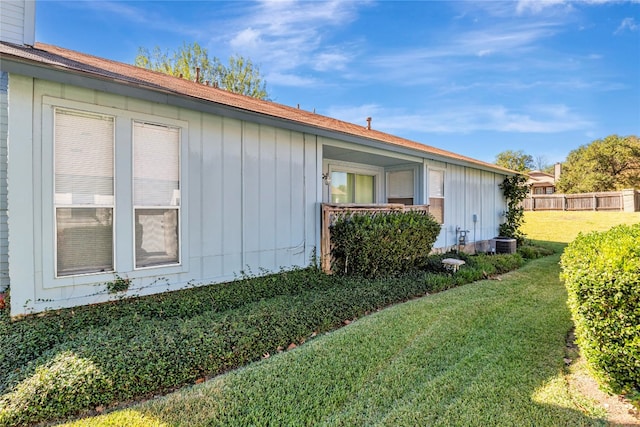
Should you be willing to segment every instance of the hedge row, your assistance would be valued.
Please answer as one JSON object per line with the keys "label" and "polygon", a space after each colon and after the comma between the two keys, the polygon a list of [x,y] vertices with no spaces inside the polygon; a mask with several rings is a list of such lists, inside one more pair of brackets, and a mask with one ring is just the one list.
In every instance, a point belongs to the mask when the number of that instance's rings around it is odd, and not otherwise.
{"label": "hedge row", "polygon": [[634,400],[640,401],[640,223],[633,226],[622,225],[615,227],[607,232],[579,235],[566,249],[561,259],[562,273],[569,295],[568,302],[575,323],[577,342],[594,375],[605,389],[616,394],[625,394]]}
{"label": "hedge row", "polygon": [[[455,275],[425,271],[391,279],[367,280],[362,278],[326,276],[315,269],[306,269],[212,286],[49,313],[11,322],[5,309],[0,315],[1,354],[0,363],[0,426],[21,425],[73,415],[96,407],[153,395],[235,368],[287,347],[291,343],[300,343],[319,333],[336,328],[344,322],[388,305],[518,268],[524,262],[520,254],[508,255],[465,257],[467,264]],[[437,257],[432,260],[433,271],[441,268]]]}
{"label": "hedge row", "polygon": [[414,211],[395,212],[372,214],[356,214],[339,218],[331,227],[332,261],[332,272],[343,275],[355,275],[369,278],[395,275],[422,267],[426,261],[438,236],[441,227],[432,215]]}

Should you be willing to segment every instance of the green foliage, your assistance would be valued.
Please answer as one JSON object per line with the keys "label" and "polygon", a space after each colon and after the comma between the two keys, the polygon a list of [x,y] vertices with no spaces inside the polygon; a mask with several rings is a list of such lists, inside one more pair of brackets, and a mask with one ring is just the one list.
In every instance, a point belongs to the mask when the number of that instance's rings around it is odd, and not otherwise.
{"label": "green foliage", "polygon": [[532,156],[524,153],[522,150],[515,151],[511,150],[507,150],[500,153],[496,156],[495,164],[518,172],[525,172],[533,169],[534,165],[534,160]]}
{"label": "green foliage", "polygon": [[105,373],[101,372],[89,358],[81,358],[69,351],[63,351],[42,365],[37,367],[32,375],[21,382],[10,392],[0,397],[0,425],[28,424],[34,420],[51,418],[70,413],[77,412],[112,398],[110,391],[113,379],[109,379]]}
{"label": "green foliage", "polygon": [[382,214],[356,214],[339,218],[331,228],[331,239],[333,260],[332,271],[338,274],[355,275],[369,278],[395,275],[418,268],[425,262],[440,231],[440,226],[432,215],[411,211],[407,212],[393,212]]}
{"label": "green foliage", "polygon": [[163,392],[243,365],[286,347],[291,343],[301,343],[321,332],[331,330],[343,324],[344,320],[356,318],[391,304],[463,284],[519,267],[524,261],[518,254],[506,255],[467,257],[465,266],[457,273],[414,272],[407,276],[374,280],[326,275],[313,268],[260,277],[246,277],[235,282],[47,313],[11,322],[7,310],[0,311],[0,426],[32,423],[71,415],[81,411]]}
{"label": "green foliage", "polygon": [[181,76],[188,80],[208,83],[234,93],[238,93],[260,99],[268,99],[268,94],[258,66],[254,65],[250,59],[238,55],[230,56],[228,65],[224,65],[217,57],[209,57],[207,49],[195,42],[191,44],[183,43],[182,47],[172,52],[164,51],[157,46],[151,51],[141,46],[133,64],[137,66],[175,76]]}
{"label": "green foliage", "polygon": [[611,135],[603,139],[596,140],[587,145],[582,146],[570,152],[563,166],[562,173],[556,186],[558,192],[569,193],[602,192],[620,190],[627,188],[640,188],[640,139],[635,136],[622,137],[615,135]]}
{"label": "green foliage", "polygon": [[521,202],[527,197],[529,189],[526,184],[527,178],[523,175],[515,175],[510,177],[506,177],[500,186],[507,201],[507,210],[505,214],[506,219],[505,223],[499,225],[499,231],[501,237],[515,238],[520,246],[524,242],[525,236],[521,230],[521,227],[524,221],[524,209]]}
{"label": "green foliage", "polygon": [[566,249],[561,259],[562,274],[568,291],[568,302],[575,324],[577,341],[592,371],[603,387],[615,393],[628,395],[640,402],[640,223],[632,226],[620,225],[601,233],[580,234]]}
{"label": "green foliage", "polygon": [[555,253],[553,249],[525,243],[517,248],[517,252],[525,259],[532,260],[551,255]]}
{"label": "green foliage", "polygon": [[568,392],[562,371],[566,334],[572,324],[565,304],[566,293],[558,278],[558,255],[529,264],[517,273],[503,276],[500,281],[485,281],[398,305],[358,320],[340,331],[319,336],[296,350],[271,357],[257,364],[219,376],[202,384],[183,388],[165,398],[151,399],[98,417],[86,418],[64,426],[72,427],[123,426],[326,426],[602,426],[606,411]]}
{"label": "green foliage", "polygon": [[112,294],[128,290],[132,281],[128,278],[124,278],[117,274],[115,274],[114,280],[109,282],[105,282],[108,294]]}

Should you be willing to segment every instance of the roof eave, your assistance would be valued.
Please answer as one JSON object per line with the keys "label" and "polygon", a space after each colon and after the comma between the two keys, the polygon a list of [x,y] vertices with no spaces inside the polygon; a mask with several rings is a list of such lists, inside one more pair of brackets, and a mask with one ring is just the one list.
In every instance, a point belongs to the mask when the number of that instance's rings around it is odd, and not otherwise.
{"label": "roof eave", "polygon": [[462,166],[470,166],[478,169],[506,175],[515,175],[520,173],[495,165],[485,164],[484,162],[461,159],[388,142],[373,138],[368,138],[341,131],[268,114],[225,104],[172,90],[152,84],[143,84],[107,76],[87,70],[80,70],[62,65],[35,61],[2,52],[0,66],[3,71],[56,82],[142,99],[149,101],[225,116],[242,120],[249,120],[262,124],[276,126],[329,138],[338,139],[365,146],[378,148],[431,160],[439,161]]}

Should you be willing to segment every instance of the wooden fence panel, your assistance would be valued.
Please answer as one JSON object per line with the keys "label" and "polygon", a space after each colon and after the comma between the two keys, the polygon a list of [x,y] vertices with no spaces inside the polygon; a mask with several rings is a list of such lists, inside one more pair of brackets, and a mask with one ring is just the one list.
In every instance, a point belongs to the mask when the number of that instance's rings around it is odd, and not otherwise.
{"label": "wooden fence panel", "polygon": [[580,211],[590,210],[595,211],[625,211],[625,197],[624,193],[628,192],[630,196],[634,198],[633,206],[626,210],[640,211],[640,190],[625,190],[625,191],[591,193],[569,194],[534,195],[525,199],[521,205],[526,210],[536,211],[539,210],[557,210]]}
{"label": "wooden fence panel", "polygon": [[367,213],[371,215],[384,214],[395,212],[417,211],[427,213],[429,212],[429,205],[414,205],[392,204],[321,204],[321,247],[320,260],[322,270],[326,273],[331,273],[331,225],[338,219],[347,216],[351,216],[357,213]]}

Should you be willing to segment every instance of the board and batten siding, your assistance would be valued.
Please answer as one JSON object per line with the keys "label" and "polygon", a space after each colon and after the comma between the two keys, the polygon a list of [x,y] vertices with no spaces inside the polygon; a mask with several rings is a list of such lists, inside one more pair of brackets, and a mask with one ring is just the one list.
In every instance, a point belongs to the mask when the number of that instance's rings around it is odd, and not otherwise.
{"label": "board and batten siding", "polygon": [[[456,245],[456,227],[467,231],[467,243],[480,242],[492,239],[498,235],[499,225],[503,219],[502,214],[506,208],[504,197],[499,187],[505,176],[500,174],[464,166],[426,160],[427,167],[437,168],[445,171],[445,203],[444,223],[440,234],[433,248],[446,249]],[[475,213],[477,222],[472,221]]]}
{"label": "board and batten siding", "polygon": [[33,46],[35,37],[35,1],[25,1],[3,0],[0,3],[0,40],[23,45]]}
{"label": "board and batten siding", "polygon": [[[9,180],[24,197],[35,202],[31,208],[33,233],[22,243],[10,240],[9,245],[24,253],[28,244],[32,254],[12,275],[12,283],[16,283],[16,277],[33,284],[12,290],[12,315],[104,301],[118,297],[104,293],[104,282],[114,279],[112,273],[55,279],[53,273],[54,229],[52,199],[52,106],[85,110],[116,116],[116,204],[115,219],[116,273],[132,280],[131,294],[141,295],[232,280],[243,273],[257,274],[308,265],[316,247],[319,210],[317,202],[320,189],[321,162],[315,136],[239,120],[67,85],[17,76],[20,83],[10,95],[34,100],[33,111],[33,165],[10,170]],[[127,201],[131,194],[130,168],[131,156],[131,123],[135,120],[146,120],[157,123],[182,124],[182,265],[141,270],[133,268],[134,244],[117,242],[132,239],[133,217],[127,206],[118,205],[119,200]],[[22,151],[17,158],[31,156],[31,146],[18,143],[15,149]],[[16,232],[29,227],[27,219],[16,224]]]}
{"label": "board and batten siding", "polygon": [[4,291],[9,285],[8,243],[7,202],[7,160],[8,156],[7,149],[8,107],[7,103],[8,85],[8,74],[4,72],[0,72],[0,292]]}

